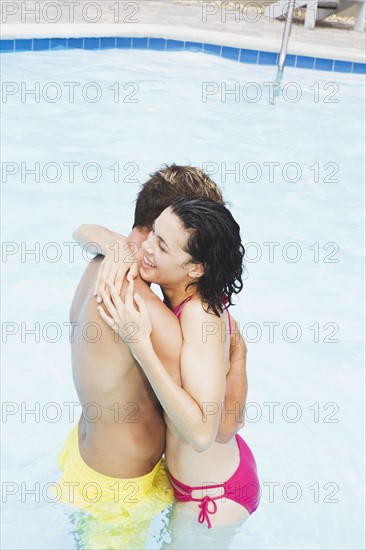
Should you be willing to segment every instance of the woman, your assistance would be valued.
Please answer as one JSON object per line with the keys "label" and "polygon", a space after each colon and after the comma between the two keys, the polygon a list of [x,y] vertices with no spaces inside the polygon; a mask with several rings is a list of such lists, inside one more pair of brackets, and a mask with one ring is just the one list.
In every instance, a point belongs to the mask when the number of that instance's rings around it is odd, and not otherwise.
{"label": "woman", "polygon": [[[216,443],[216,439],[225,392],[225,379],[229,363],[229,339],[224,336],[230,332],[230,317],[226,308],[232,297],[242,289],[242,262],[244,254],[238,225],[226,207],[209,199],[184,198],[177,200],[158,217],[148,238],[142,245],[144,254],[139,273],[145,281],[159,284],[164,294],[165,302],[180,320],[184,342],[181,353],[181,385],[177,384],[169,375],[155,353],[150,339],[151,325],[144,302],[134,291],[133,275],[129,275],[129,284],[124,304],[113,284],[109,283],[110,296],[102,289],[101,294],[109,315],[99,306],[100,315],[120,336],[129,346],[132,353],[143,369],[164,410],[167,427],[166,462],[176,498],[197,513],[199,523],[207,522],[208,527],[236,523],[245,520],[259,505],[259,485],[254,457],[243,439],[238,434],[226,444]],[[137,338],[131,339],[131,322],[138,326]]]}

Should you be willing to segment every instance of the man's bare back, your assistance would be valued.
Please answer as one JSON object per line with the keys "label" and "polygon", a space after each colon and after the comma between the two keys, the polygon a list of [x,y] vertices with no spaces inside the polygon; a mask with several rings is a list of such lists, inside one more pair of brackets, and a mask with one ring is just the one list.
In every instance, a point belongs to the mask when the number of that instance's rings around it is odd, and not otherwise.
{"label": "man's bare back", "polygon": [[[75,324],[72,351],[73,378],[83,411],[79,426],[79,448],[82,459],[93,469],[108,476],[119,478],[129,478],[142,476],[151,471],[163,454],[165,445],[165,427],[161,407],[142,370],[131,354],[128,347],[100,318],[93,290],[102,256],[98,256],[86,269],[77,288],[70,311],[70,321]],[[152,338],[155,351],[175,379],[179,379],[179,357],[182,341],[179,323],[175,316],[138,276],[136,280],[136,289],[147,303],[153,326]],[[132,326],[130,338],[138,338],[138,334]],[[121,293],[123,299],[127,284],[125,281]]]}

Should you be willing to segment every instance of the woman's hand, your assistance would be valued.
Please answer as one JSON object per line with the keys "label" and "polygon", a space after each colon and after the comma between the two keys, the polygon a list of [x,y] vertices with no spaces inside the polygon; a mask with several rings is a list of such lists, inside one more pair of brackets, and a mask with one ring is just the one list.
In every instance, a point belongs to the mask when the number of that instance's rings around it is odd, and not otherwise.
{"label": "woman's hand", "polygon": [[131,258],[131,248],[124,238],[113,243],[110,247],[104,258],[100,264],[94,288],[94,294],[96,297],[98,304],[102,302],[101,290],[103,290],[109,294],[109,289],[105,282],[108,280],[115,286],[117,294],[119,295],[121,291],[123,282],[125,277],[128,272],[132,273],[133,277],[137,277],[137,261]]}
{"label": "woman's hand", "polygon": [[98,251],[97,254],[101,254],[105,257],[100,264],[94,288],[94,294],[97,298],[97,303],[102,301],[99,290],[100,287],[109,292],[105,282],[107,278],[116,285],[118,293],[120,293],[124,278],[131,267],[137,260],[135,256],[139,249],[136,243],[128,243],[126,237],[99,225],[82,224],[73,233],[73,237],[83,248],[91,244],[96,245]]}
{"label": "woman's hand", "polygon": [[[133,274],[128,275],[129,284],[126,293],[124,304],[117,291],[116,286],[107,279],[107,285],[110,293],[110,297],[104,289],[101,290],[101,295],[105,306],[109,313],[109,316],[100,305],[97,308],[102,318],[120,337],[129,347],[136,359],[151,345],[151,337],[152,327],[148,311],[144,301],[138,294],[134,294],[134,285]],[[134,305],[135,300],[137,307]]]}

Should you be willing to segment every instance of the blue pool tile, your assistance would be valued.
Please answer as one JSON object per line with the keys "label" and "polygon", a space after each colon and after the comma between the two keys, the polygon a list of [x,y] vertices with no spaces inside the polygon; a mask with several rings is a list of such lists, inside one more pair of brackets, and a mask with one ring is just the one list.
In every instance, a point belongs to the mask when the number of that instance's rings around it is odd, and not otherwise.
{"label": "blue pool tile", "polygon": [[339,61],[335,60],[334,65],[334,71],[338,72],[349,73],[352,71],[352,62],[344,61]]}
{"label": "blue pool tile", "polygon": [[221,49],[222,49],[220,45],[208,44],[203,44],[203,50],[205,53],[209,53],[211,54],[220,56],[221,54]]}
{"label": "blue pool tile", "polygon": [[15,51],[32,51],[33,48],[32,39],[16,39],[15,42]]}
{"label": "blue pool tile", "polygon": [[137,49],[147,49],[148,47],[148,38],[135,38],[135,36],[132,40],[132,48]]}
{"label": "blue pool tile", "polygon": [[245,63],[257,64],[258,62],[258,57],[259,53],[257,50],[241,49],[240,54],[240,62]]}
{"label": "blue pool tile", "polygon": [[291,54],[287,54],[285,62],[285,66],[290,67],[295,67],[296,65],[296,55]]}
{"label": "blue pool tile", "polygon": [[84,41],[84,49],[91,50],[99,49],[99,46],[100,42],[99,38],[85,38]]}
{"label": "blue pool tile", "polygon": [[47,39],[34,39],[33,42],[33,49],[34,51],[38,51],[49,50],[50,48],[50,39],[46,38]]}
{"label": "blue pool tile", "polygon": [[273,52],[268,52],[260,51],[259,54],[258,64],[263,65],[275,65],[277,64],[278,54]]}
{"label": "blue pool tile", "polygon": [[[157,38],[105,37],[87,37],[85,38],[47,38],[0,40],[0,52],[39,51],[53,49],[75,48],[92,50],[102,48],[127,48],[176,51],[186,50],[202,52],[245,63],[265,65],[276,65],[280,54],[270,52],[246,49],[196,42]],[[347,73],[366,74],[366,64],[354,62],[287,54],[285,65],[289,67],[294,66],[301,68]]]}
{"label": "blue pool tile", "polygon": [[51,41],[50,45],[50,49],[62,49],[67,48],[67,39],[65,38],[52,38]]}
{"label": "blue pool tile", "polygon": [[68,38],[67,46],[69,49],[73,49],[75,48],[79,49],[83,49],[83,45],[84,39],[82,38]]}
{"label": "blue pool tile", "polygon": [[3,52],[10,52],[14,51],[15,43],[15,41],[13,40],[1,40],[0,43],[0,51]]}
{"label": "blue pool tile", "polygon": [[117,37],[116,43],[116,47],[119,48],[127,48],[127,49],[132,47],[132,38],[130,37]]}
{"label": "blue pool tile", "polygon": [[166,48],[166,41],[165,39],[155,38],[150,38],[149,41],[149,49],[156,50],[165,50]]}
{"label": "blue pool tile", "polygon": [[101,37],[100,40],[100,47],[101,49],[114,48],[116,45],[116,38],[114,37]]}
{"label": "blue pool tile", "polygon": [[221,56],[224,58],[231,59],[237,61],[238,61],[240,52],[239,48],[236,48],[223,46]]}
{"label": "blue pool tile", "polygon": [[315,58],[313,57],[298,55],[297,58],[296,67],[299,68],[305,68],[312,69],[314,68]]}
{"label": "blue pool tile", "polygon": [[353,65],[353,73],[364,74],[366,74],[366,64],[362,63],[358,63],[354,62]]}
{"label": "blue pool tile", "polygon": [[333,65],[334,61],[330,59],[316,58],[315,61],[315,69],[317,70],[332,71],[333,69]]}
{"label": "blue pool tile", "polygon": [[168,39],[166,45],[166,50],[175,51],[184,50],[184,41]]}
{"label": "blue pool tile", "polygon": [[191,42],[187,41],[189,42],[185,42],[185,50],[194,51],[202,51],[203,47],[203,44],[201,43],[195,42]]}

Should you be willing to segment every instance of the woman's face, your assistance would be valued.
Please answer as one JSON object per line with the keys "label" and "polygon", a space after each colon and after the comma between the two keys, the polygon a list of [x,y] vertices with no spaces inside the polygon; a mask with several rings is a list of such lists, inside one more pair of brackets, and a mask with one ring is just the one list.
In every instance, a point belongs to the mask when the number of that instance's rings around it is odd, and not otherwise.
{"label": "woman's face", "polygon": [[140,269],[140,275],[145,281],[152,282],[162,285],[172,285],[187,284],[188,280],[188,273],[192,274],[197,269],[197,265],[190,262],[191,257],[184,249],[189,237],[189,232],[183,227],[179,218],[173,213],[170,207],[163,211],[161,215],[155,220],[152,231],[149,234],[147,240],[142,243],[143,257]]}

